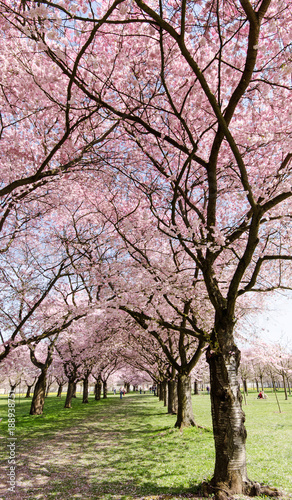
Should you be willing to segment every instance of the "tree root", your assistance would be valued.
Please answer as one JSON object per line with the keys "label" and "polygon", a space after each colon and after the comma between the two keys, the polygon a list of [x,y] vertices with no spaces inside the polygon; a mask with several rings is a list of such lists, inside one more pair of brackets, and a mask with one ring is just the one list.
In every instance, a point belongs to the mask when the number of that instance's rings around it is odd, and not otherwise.
{"label": "tree root", "polygon": [[250,482],[245,486],[243,494],[253,497],[251,496],[260,496],[264,495],[270,497],[276,498],[286,496],[281,491],[274,487],[272,487],[255,482]]}
{"label": "tree root", "polygon": [[[266,496],[272,498],[291,498],[276,488],[265,485],[255,482],[249,481],[251,482],[245,483],[243,490],[241,494],[245,496],[251,497],[258,496]],[[205,482],[201,484],[201,492],[204,497],[209,497],[209,495],[214,494],[216,500],[232,500],[237,493],[233,491],[225,484],[219,484],[216,486],[209,483]]]}

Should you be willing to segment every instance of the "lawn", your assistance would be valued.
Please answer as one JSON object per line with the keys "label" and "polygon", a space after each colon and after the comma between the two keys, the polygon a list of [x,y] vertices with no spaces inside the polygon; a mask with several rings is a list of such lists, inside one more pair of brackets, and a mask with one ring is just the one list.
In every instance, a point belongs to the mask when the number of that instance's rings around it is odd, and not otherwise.
{"label": "lawn", "polygon": [[[17,494],[7,493],[7,458],[8,454],[7,413],[7,397],[2,396],[0,400],[0,427],[2,444],[0,498],[20,500],[36,499],[41,500],[93,499],[116,500],[174,498],[186,499],[195,496],[200,483],[211,478],[214,465],[214,451],[210,412],[210,400],[208,394],[193,397],[195,417],[198,423],[206,429],[193,428],[182,431],[174,429],[175,417],[166,414],[163,405],[152,395],[129,394],[121,401],[118,396],[109,395],[109,399],[98,402],[91,398],[88,405],[83,405],[80,398],[74,399],[72,410],[64,409],[64,396],[60,401],[54,394],[47,397],[44,416],[28,416],[30,403],[21,396],[16,397],[16,418]],[[248,430],[247,457],[249,478],[272,485],[292,494],[292,398],[285,402],[283,394],[279,394],[282,413],[280,414],[273,394],[266,400],[257,400],[255,394],[249,394],[245,408],[247,418],[246,425]]]}

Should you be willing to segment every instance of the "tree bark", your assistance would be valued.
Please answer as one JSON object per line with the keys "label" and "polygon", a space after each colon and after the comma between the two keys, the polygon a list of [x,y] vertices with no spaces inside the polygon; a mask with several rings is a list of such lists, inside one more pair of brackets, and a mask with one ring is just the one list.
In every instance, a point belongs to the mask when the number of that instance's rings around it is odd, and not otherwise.
{"label": "tree bark", "polygon": [[62,384],[58,384],[58,388],[57,397],[61,398],[63,386]]}
{"label": "tree bark", "polygon": [[250,493],[251,484],[247,477],[245,445],[247,433],[244,425],[245,417],[242,407],[242,398],[238,376],[238,369],[240,361],[240,352],[237,347],[233,345],[231,349],[227,347],[224,353],[220,352],[218,348],[216,352],[209,347],[207,351],[207,359],[210,368],[211,396],[211,404],[216,457],[214,475],[211,484],[218,490],[227,491],[233,494],[246,494]]}
{"label": "tree bark", "polygon": [[83,381],[83,398],[82,403],[88,404],[86,403],[90,402],[88,401],[89,391],[89,383],[88,381],[89,377],[85,377],[85,379]]}
{"label": "tree bark", "polygon": [[195,395],[199,395],[199,393],[198,382],[196,381],[194,381],[194,393]]}
{"label": "tree bark", "polygon": [[178,383],[177,387],[178,395],[178,401],[177,420],[174,427],[182,428],[196,425],[193,412],[191,396],[191,380],[189,375],[183,374],[178,374]]}
{"label": "tree bark", "polygon": [[71,379],[71,381],[69,378],[65,404],[64,408],[71,408],[72,399],[74,396],[74,391],[76,391],[76,385],[75,381]]}
{"label": "tree bark", "polygon": [[248,392],[247,383],[246,379],[242,379],[243,383],[243,389],[246,395],[248,395]]}
{"label": "tree bark", "polygon": [[162,382],[162,388],[163,398],[164,406],[167,407],[168,405],[168,385],[166,380]]}
{"label": "tree bark", "polygon": [[178,403],[177,390],[177,382],[174,380],[169,380],[168,383],[168,413],[171,414],[177,414]]}
{"label": "tree bark", "polygon": [[42,415],[45,401],[46,388],[47,368],[43,368],[45,369],[42,369],[35,386],[30,410],[30,415]]}
{"label": "tree bark", "polygon": [[95,396],[95,400],[98,401],[101,399],[102,383],[100,379],[97,379],[96,383],[95,384],[94,392]]}
{"label": "tree bark", "polygon": [[76,398],[77,397],[76,393],[77,389],[77,382],[73,382],[73,389],[72,398]]}
{"label": "tree bark", "polygon": [[53,384],[53,380],[49,380],[46,387],[46,392],[45,397],[48,397],[50,389]]}
{"label": "tree bark", "polygon": [[31,390],[33,386],[33,384],[29,385],[27,385],[27,389],[25,398],[30,398],[31,396]]}
{"label": "tree bark", "polygon": [[163,387],[161,382],[159,382],[157,386],[157,392],[159,399],[159,401],[164,401],[163,391]]}
{"label": "tree bark", "polygon": [[108,389],[107,388],[107,382],[106,380],[102,382],[103,392],[103,397],[104,399],[107,398]]}

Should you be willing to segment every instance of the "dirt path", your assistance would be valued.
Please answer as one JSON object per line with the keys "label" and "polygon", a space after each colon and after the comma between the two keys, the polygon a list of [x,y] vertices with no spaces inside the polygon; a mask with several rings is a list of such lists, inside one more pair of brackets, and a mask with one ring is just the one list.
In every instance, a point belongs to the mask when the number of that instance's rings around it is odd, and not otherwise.
{"label": "dirt path", "polygon": [[103,496],[98,496],[98,491],[92,492],[92,480],[97,478],[114,472],[114,468],[106,465],[107,451],[113,444],[113,440],[120,442],[123,433],[114,427],[113,422],[120,419],[120,406],[114,403],[110,408],[110,416],[107,412],[108,408],[100,408],[97,417],[91,415],[84,421],[75,426],[60,430],[56,429],[43,439],[33,434],[17,442],[17,494],[10,494],[7,490],[6,478],[7,470],[3,469],[2,480],[0,484],[0,497],[4,499],[26,500],[31,499],[71,499],[103,498]]}

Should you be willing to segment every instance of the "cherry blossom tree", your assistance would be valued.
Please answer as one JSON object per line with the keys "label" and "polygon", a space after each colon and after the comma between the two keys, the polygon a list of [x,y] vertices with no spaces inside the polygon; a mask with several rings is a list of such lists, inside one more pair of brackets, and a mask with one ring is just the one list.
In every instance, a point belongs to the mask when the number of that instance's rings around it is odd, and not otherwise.
{"label": "cherry blossom tree", "polygon": [[[19,8],[11,1],[1,1],[6,26],[19,32],[55,66],[67,83],[66,109],[73,98],[83,96],[85,104],[116,119],[110,147],[117,153],[111,165],[119,180],[122,175],[128,190],[137,199],[137,191],[147,203],[158,229],[172,240],[175,247],[183,250],[193,264],[194,288],[201,285],[212,309],[212,325],[207,332],[197,333],[197,339],[209,343],[207,358],[210,370],[212,414],[216,455],[214,475],[210,486],[219,500],[231,493],[255,494],[269,492],[248,480],[245,452],[246,433],[238,379],[240,355],[234,336],[238,300],[250,291],[262,292],[279,287],[289,287],[291,203],[291,113],[286,103],[291,94],[291,63],[290,46],[292,21],[289,2],[265,0],[240,0],[233,2],[201,0],[197,2],[152,0],[101,2],[93,8],[91,2],[57,4],[44,0],[22,2]],[[192,326],[192,320],[182,308],[182,321]]]}
{"label": "cherry blossom tree", "polygon": [[[0,361],[4,359],[12,349],[22,345],[37,342],[46,337],[53,336],[84,315],[84,311],[73,310],[68,301],[64,303],[64,294],[59,293],[62,287],[66,289],[67,297],[71,295],[71,289],[68,290],[72,268],[72,264],[75,260],[74,256],[67,257],[60,246],[56,246],[52,240],[52,233],[44,231],[40,234],[36,231],[23,243],[18,245],[4,254],[0,255],[0,266],[1,279],[0,300],[1,336]],[[59,290],[55,289],[58,281],[62,282]]]}
{"label": "cherry blossom tree", "polygon": [[30,415],[41,415],[43,412],[45,400],[46,392],[47,380],[47,376],[48,370],[53,360],[53,353],[55,342],[57,341],[58,335],[38,345],[29,344],[30,355],[31,361],[35,366],[41,370],[35,386],[30,411]]}
{"label": "cherry blossom tree", "polygon": [[[25,233],[56,204],[58,195],[53,184],[66,185],[68,173],[84,169],[89,161],[91,166],[99,163],[99,155],[92,157],[91,152],[93,145],[101,148],[117,121],[110,122],[105,114],[99,114],[99,104],[92,106],[80,93],[72,92],[73,81],[69,81],[53,62],[49,61],[42,49],[42,44],[37,41],[37,32],[24,20],[20,33],[16,26],[9,25],[5,12],[9,5],[1,4],[0,29],[2,39],[7,41],[1,45],[0,56],[2,70],[0,100],[1,104],[0,139],[0,149],[2,159],[0,193],[1,204],[0,221],[0,252],[6,252],[14,241],[22,238]],[[54,36],[52,32],[48,38],[53,43]]]}

